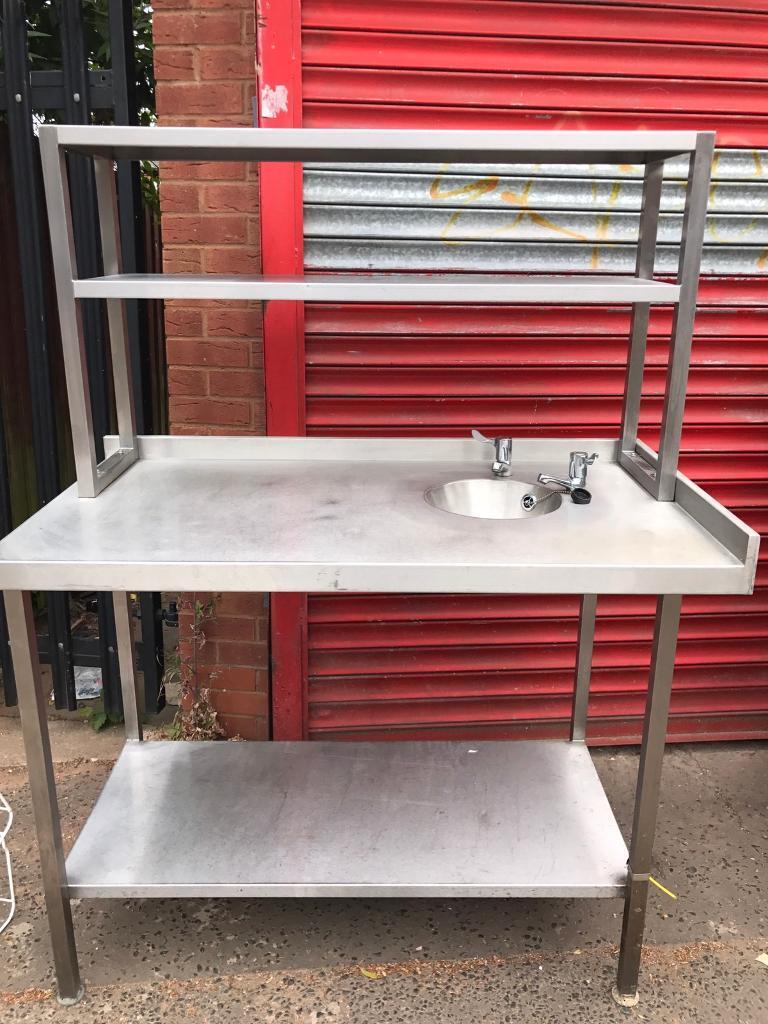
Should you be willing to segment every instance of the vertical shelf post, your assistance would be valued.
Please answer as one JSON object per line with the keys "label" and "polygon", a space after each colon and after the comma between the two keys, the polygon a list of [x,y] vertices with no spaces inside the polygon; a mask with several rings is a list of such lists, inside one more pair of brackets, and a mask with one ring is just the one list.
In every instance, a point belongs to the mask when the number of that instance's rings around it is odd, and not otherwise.
{"label": "vertical shelf post", "polygon": [[[106,301],[120,449],[134,449],[136,445],[136,431],[131,367],[128,346],[128,333],[125,301],[118,299],[106,299]],[[104,275],[116,275],[122,273],[122,257],[114,165],[112,161],[98,156],[94,161],[94,168]]]}
{"label": "vertical shelf post", "polygon": [[83,992],[79,971],[67,882],[59,811],[53,768],[45,700],[40,674],[31,598],[28,591],[5,591],[4,597],[36,828],[45,898],[60,1002],[67,1006],[79,1002]]}
{"label": "vertical shelf post", "polygon": [[657,499],[670,502],[674,497],[695,315],[714,147],[714,133],[703,132],[698,134],[695,150],[691,156],[678,267],[677,283],[681,289],[673,320],[671,347],[666,382],[657,474]]}
{"label": "vertical shelf post", "polygon": [[[620,452],[626,457],[634,456],[637,439],[650,312],[650,303],[639,303],[632,306],[630,341],[626,374],[621,433]],[[658,232],[658,224],[663,176],[663,161],[655,161],[645,165],[642,200],[635,274],[638,278],[649,279],[653,278]],[[647,486],[652,483],[652,478],[645,474],[638,479]]]}
{"label": "vertical shelf post", "polygon": [[136,682],[134,643],[132,620],[132,601],[129,593],[117,591],[113,594],[115,628],[125,727],[125,735],[128,740],[141,741],[143,737]]}
{"label": "vertical shelf post", "polygon": [[597,596],[592,594],[584,594],[581,600],[579,620],[577,653],[571,721],[570,738],[571,742],[585,742],[588,711],[589,688],[591,674],[595,629]]}
{"label": "vertical shelf post", "polygon": [[656,825],[669,707],[682,599],[680,595],[663,595],[658,598],[651,663],[629,856],[629,878],[625,903],[615,998],[623,1005],[633,1005],[637,999],[638,978],[644,930],[653,844]]}

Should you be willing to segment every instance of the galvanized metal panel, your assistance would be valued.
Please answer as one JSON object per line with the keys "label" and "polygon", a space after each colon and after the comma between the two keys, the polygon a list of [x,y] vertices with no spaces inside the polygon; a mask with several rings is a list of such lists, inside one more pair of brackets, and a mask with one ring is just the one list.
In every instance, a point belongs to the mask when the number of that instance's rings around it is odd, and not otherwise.
{"label": "galvanized metal panel", "polygon": [[[312,269],[348,270],[425,271],[456,271],[530,273],[600,271],[614,274],[631,273],[635,265],[634,246],[599,242],[588,244],[569,243],[561,244],[525,242],[506,247],[500,242],[381,240],[360,240],[352,237],[324,240],[307,237],[305,241],[305,265]],[[753,246],[705,246],[701,266],[702,273],[731,275],[764,273],[766,269],[766,246],[760,243]],[[659,245],[655,265],[656,274],[671,275],[676,271],[678,256],[675,247]]]}
{"label": "galvanized metal panel", "polygon": [[[508,213],[521,209],[618,213],[624,211],[639,211],[642,191],[641,176],[615,174],[616,169],[600,165],[583,169],[583,176],[568,176],[563,165],[561,175],[546,175],[546,164],[515,174],[509,166],[484,166],[479,174],[451,163],[450,168],[422,165],[402,165],[398,171],[372,167],[367,173],[347,168],[336,169],[319,165],[305,169],[304,196],[307,207],[314,211],[320,203],[329,205],[418,207],[434,210],[503,210]],[[733,150],[734,159],[727,167],[723,158],[717,169],[718,176],[710,200],[710,213],[762,213],[768,211],[768,152]],[[673,179],[665,181],[662,193],[662,211],[683,211],[685,197],[684,182]],[[733,171],[733,177],[725,177],[725,171]]]}
{"label": "galvanized metal panel", "polygon": [[[314,165],[305,170],[305,263],[313,269],[336,269],[545,271],[549,269],[632,272],[635,260],[634,247],[638,232],[642,168],[625,165],[618,174],[609,167],[574,166],[569,177],[562,167],[515,167],[500,165],[480,168],[410,164],[397,169],[356,172],[344,166],[335,169]],[[702,271],[712,274],[761,274],[768,270],[766,254],[768,239],[768,151],[722,151],[716,155]],[[687,161],[676,160],[666,166],[656,265],[657,273],[675,272],[684,200],[683,178]]]}
{"label": "galvanized metal panel", "polygon": [[[432,209],[418,207],[405,210],[396,206],[370,206],[361,218],[359,206],[351,205],[308,206],[305,210],[305,234],[310,239],[334,238],[357,239],[435,241],[454,246],[465,242],[482,241],[523,243],[533,241],[541,241],[629,243],[633,249],[638,237],[639,214],[624,212],[565,211],[528,207],[494,210],[452,208]],[[768,240],[768,216],[760,217],[752,212],[742,215],[730,213],[710,216],[707,221],[708,238],[717,244],[709,247],[710,255],[716,267],[716,245],[744,246],[745,242],[759,247]],[[680,242],[682,214],[661,214],[658,226],[658,240],[661,245]],[[471,257],[466,262],[471,270]]]}
{"label": "galvanized metal panel", "polygon": [[[768,534],[768,414],[764,397],[768,336],[768,89],[768,9],[763,1],[612,0],[611,4],[430,0],[304,0],[304,124],[428,127],[718,129],[716,154],[699,310],[682,460],[683,470],[764,535]],[[317,434],[455,436],[473,427],[524,434],[605,433],[617,428],[629,318],[627,309],[487,307],[319,306],[307,307],[307,430]],[[316,739],[564,736],[570,705],[578,607],[576,599],[451,595],[312,596],[309,605],[309,731]],[[631,271],[642,168],[629,165],[434,165],[306,164],[304,180],[306,265],[314,269]],[[754,596],[685,600],[669,738],[768,737],[768,555],[763,545]],[[595,742],[632,742],[640,736],[653,609],[646,599],[628,595],[600,600],[588,737]],[[652,310],[646,398],[641,415],[643,440],[655,443],[671,312]],[[686,160],[665,164],[658,272],[674,269]]]}

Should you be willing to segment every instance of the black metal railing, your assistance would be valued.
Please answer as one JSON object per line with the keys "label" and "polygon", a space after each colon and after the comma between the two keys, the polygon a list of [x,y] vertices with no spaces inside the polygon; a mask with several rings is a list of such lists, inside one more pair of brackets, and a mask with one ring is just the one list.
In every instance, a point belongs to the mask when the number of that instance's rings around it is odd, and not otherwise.
{"label": "black metal railing", "polygon": [[[23,313],[24,339],[6,331],[4,344],[26,344],[29,407],[37,507],[49,502],[71,481],[71,458],[58,329],[35,127],[36,117],[86,125],[97,110],[100,122],[110,113],[115,124],[138,124],[135,87],[133,5],[129,0],[108,0],[110,69],[93,70],[86,48],[82,3],[65,0],[57,5],[61,69],[34,70],[31,65],[25,4],[19,0],[2,0],[3,71],[0,77],[0,108],[5,114],[15,224],[4,224],[5,248],[15,252]],[[40,638],[40,656],[51,665],[55,707],[76,708],[74,664],[101,665],[105,710],[115,715],[123,712],[111,594],[97,595],[97,636],[73,639],[70,618],[70,594],[52,591],[46,595],[47,635]],[[165,425],[157,421],[157,410],[165,407],[153,392],[165,384],[150,368],[157,366],[158,316],[152,317],[145,304],[129,303],[127,316],[138,433],[164,432]],[[98,299],[81,303],[96,442],[114,428],[105,317]],[[86,276],[101,274],[101,257],[94,185],[90,167],[84,158],[71,157],[69,171],[78,268]],[[147,270],[147,257],[153,250],[145,240],[145,217],[138,166],[123,162],[118,167],[118,190],[124,265],[127,272]],[[138,662],[144,676],[147,710],[159,710],[162,705],[162,629],[160,595],[139,594],[142,639],[137,645]],[[11,483],[6,454],[17,439],[0,431],[0,537],[12,529]],[[16,703],[3,606],[0,598],[0,660],[7,706]]]}

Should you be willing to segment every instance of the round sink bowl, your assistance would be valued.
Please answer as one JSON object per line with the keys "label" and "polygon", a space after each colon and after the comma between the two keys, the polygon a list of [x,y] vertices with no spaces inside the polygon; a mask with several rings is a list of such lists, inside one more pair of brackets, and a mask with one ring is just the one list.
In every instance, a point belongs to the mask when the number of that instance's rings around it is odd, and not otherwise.
{"label": "round sink bowl", "polygon": [[[535,517],[549,513],[557,509],[561,504],[562,496],[546,487],[506,478],[474,478],[454,481],[434,487],[425,492],[425,500],[434,507],[454,514],[483,519],[500,520]],[[525,495],[533,495],[538,501],[532,509],[523,508],[522,500]]]}

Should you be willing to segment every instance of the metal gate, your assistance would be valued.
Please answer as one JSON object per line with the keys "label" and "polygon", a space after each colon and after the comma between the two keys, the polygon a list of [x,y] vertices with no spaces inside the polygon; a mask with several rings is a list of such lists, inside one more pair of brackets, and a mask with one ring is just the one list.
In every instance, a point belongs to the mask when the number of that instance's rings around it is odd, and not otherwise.
{"label": "metal gate", "polygon": [[[681,469],[763,534],[768,533],[768,355],[768,15],[763,4],[650,3],[574,4],[450,0],[442,2],[304,0],[301,7],[303,125],[558,128],[717,128],[718,144]],[[474,426],[491,433],[615,436],[619,420],[629,319],[627,309],[307,306],[304,350],[305,427],[308,433],[350,435],[462,435]],[[288,727],[314,738],[489,737],[563,734],[572,685],[577,603],[568,597],[310,595],[307,608],[307,678],[298,689],[276,659],[276,712],[288,705],[283,681],[303,705]],[[309,269],[613,270],[628,270],[641,193],[638,168],[458,166],[316,167],[304,169],[304,263]],[[768,582],[763,555],[753,598],[694,598],[685,602],[673,696],[670,739],[768,736]],[[632,742],[639,738],[651,634],[650,602],[628,596],[600,601],[589,734],[591,742]],[[661,308],[653,313],[642,417],[643,439],[655,444],[670,314]],[[658,272],[671,268],[680,231],[682,166],[669,165],[665,181]]]}
{"label": "metal gate", "polygon": [[[0,537],[60,492],[72,480],[72,462],[54,294],[35,131],[36,119],[47,119],[88,124],[94,117],[126,124],[137,123],[139,111],[135,91],[133,3],[129,0],[109,0],[105,5],[108,22],[98,39],[109,54],[110,67],[93,68],[84,4],[74,1],[28,9],[21,0],[2,0],[3,73],[0,77],[0,105],[5,121],[0,132],[0,184],[0,254],[3,260],[5,330],[0,363],[4,377],[0,391]],[[74,665],[101,665],[105,711],[117,715],[123,713],[111,594],[92,597],[98,623],[95,637],[72,634],[69,594],[53,591],[45,596],[46,627],[38,641],[41,660],[51,664],[55,707],[73,710],[77,706]],[[127,314],[139,430],[147,434],[161,426],[165,382],[149,375],[157,332],[150,329],[147,309],[131,302]],[[91,300],[82,306],[94,422],[99,445],[113,422],[103,304]],[[69,171],[79,270],[86,275],[101,272],[93,180],[84,160],[74,158]],[[122,161],[117,172],[125,267],[142,270],[151,256],[137,166]],[[147,710],[162,707],[162,636],[160,595],[148,593],[137,595],[143,635],[138,651],[144,678]],[[5,615],[0,596],[0,664],[6,705],[16,705],[16,693],[8,649]],[[33,53],[43,35],[59,41],[58,53],[40,69]],[[42,15],[49,20],[30,44],[27,14]]]}

